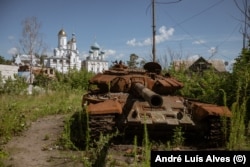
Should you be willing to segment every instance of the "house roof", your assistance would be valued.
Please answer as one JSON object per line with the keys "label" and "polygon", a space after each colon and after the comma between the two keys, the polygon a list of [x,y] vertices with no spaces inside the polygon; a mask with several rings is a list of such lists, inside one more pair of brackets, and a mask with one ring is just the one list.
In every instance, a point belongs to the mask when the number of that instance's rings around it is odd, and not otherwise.
{"label": "house roof", "polygon": [[176,71],[177,69],[177,71],[182,69],[185,70],[189,69],[196,64],[202,62],[209,64],[213,67],[219,72],[225,72],[226,70],[225,63],[221,60],[216,59],[210,60],[206,60],[202,57],[197,58],[199,59],[183,60],[177,60],[173,61],[173,64]]}

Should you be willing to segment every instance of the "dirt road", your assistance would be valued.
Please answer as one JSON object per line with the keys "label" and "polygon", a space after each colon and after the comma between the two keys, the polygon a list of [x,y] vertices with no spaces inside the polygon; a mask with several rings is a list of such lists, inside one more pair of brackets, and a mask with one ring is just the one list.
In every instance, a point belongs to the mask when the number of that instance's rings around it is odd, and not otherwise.
{"label": "dirt road", "polygon": [[[85,159],[84,152],[79,151],[63,150],[58,143],[58,139],[59,139],[63,132],[64,126],[64,121],[67,115],[54,115],[40,118],[36,121],[31,123],[30,127],[19,136],[13,137],[3,148],[4,152],[8,152],[9,156],[4,162],[5,167],[80,167],[84,166],[83,163],[83,159]],[[137,152],[136,159],[133,155],[134,146],[132,142],[129,144],[111,144],[108,149],[105,156],[106,160],[106,164],[101,164],[104,166],[118,166],[123,167],[128,166],[138,166],[142,161],[144,159],[142,153],[143,147],[137,147]],[[187,147],[181,149],[185,150],[197,150],[194,148]]]}
{"label": "dirt road", "polygon": [[[53,115],[42,118],[40,118],[36,121],[31,123],[30,127],[19,136],[13,137],[4,147],[4,151],[8,153],[9,157],[3,162],[6,167],[80,167],[84,166],[82,160],[84,157],[81,151],[62,150],[58,144],[58,140],[62,134],[64,126],[65,115]],[[110,166],[111,163],[115,164],[119,166],[126,166],[130,164],[131,158],[123,155],[129,154],[133,148],[133,145],[115,145],[110,147],[106,157],[107,159],[107,164],[103,166]]]}
{"label": "dirt road", "polygon": [[76,152],[65,151],[61,150],[57,143],[58,140],[63,131],[65,115],[54,115],[40,118],[36,121],[31,123],[31,125],[28,130],[27,130],[20,136],[15,137],[4,146],[4,151],[8,153],[9,155],[8,159],[4,161],[4,164],[9,167],[38,167],[55,166],[59,167],[61,166],[65,167],[70,166],[82,166],[82,164],[78,162],[73,160],[74,155]]}

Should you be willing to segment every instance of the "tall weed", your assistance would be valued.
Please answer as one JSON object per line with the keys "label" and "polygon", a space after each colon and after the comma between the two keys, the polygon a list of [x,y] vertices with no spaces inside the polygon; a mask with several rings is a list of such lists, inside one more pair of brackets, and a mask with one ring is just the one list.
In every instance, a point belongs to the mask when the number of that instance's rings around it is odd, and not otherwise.
{"label": "tall weed", "polygon": [[236,99],[236,102],[233,103],[231,108],[232,114],[233,115],[231,121],[231,130],[229,138],[229,143],[228,141],[227,148],[230,150],[241,150],[247,147],[246,136],[245,131],[246,125],[245,125],[247,106],[247,102],[249,99],[249,95],[247,94],[248,82],[243,82],[239,81],[238,84]]}

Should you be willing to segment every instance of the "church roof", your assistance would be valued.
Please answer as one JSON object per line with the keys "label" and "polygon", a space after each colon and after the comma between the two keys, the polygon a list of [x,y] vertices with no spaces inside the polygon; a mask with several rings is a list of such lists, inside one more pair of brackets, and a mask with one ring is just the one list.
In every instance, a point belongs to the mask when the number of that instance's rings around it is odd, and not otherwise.
{"label": "church roof", "polygon": [[92,50],[99,50],[100,48],[100,47],[96,41],[91,47]]}
{"label": "church roof", "polygon": [[72,35],[71,42],[76,43],[76,40],[75,33],[72,33]]}
{"label": "church roof", "polygon": [[65,29],[61,29],[58,33],[58,36],[67,36],[65,31],[63,30]]}

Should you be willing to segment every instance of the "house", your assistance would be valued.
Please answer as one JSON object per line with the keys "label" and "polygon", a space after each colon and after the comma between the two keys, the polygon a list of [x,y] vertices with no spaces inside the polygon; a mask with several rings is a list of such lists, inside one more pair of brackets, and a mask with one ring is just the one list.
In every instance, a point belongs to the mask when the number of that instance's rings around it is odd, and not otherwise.
{"label": "house", "polygon": [[199,58],[195,60],[196,59],[188,60],[179,60],[173,61],[173,66],[176,71],[182,70],[187,71],[200,72],[204,72],[202,71],[207,70],[213,68],[215,71],[220,72],[226,72],[226,67],[225,63],[221,60],[207,60],[202,57],[199,57]]}

